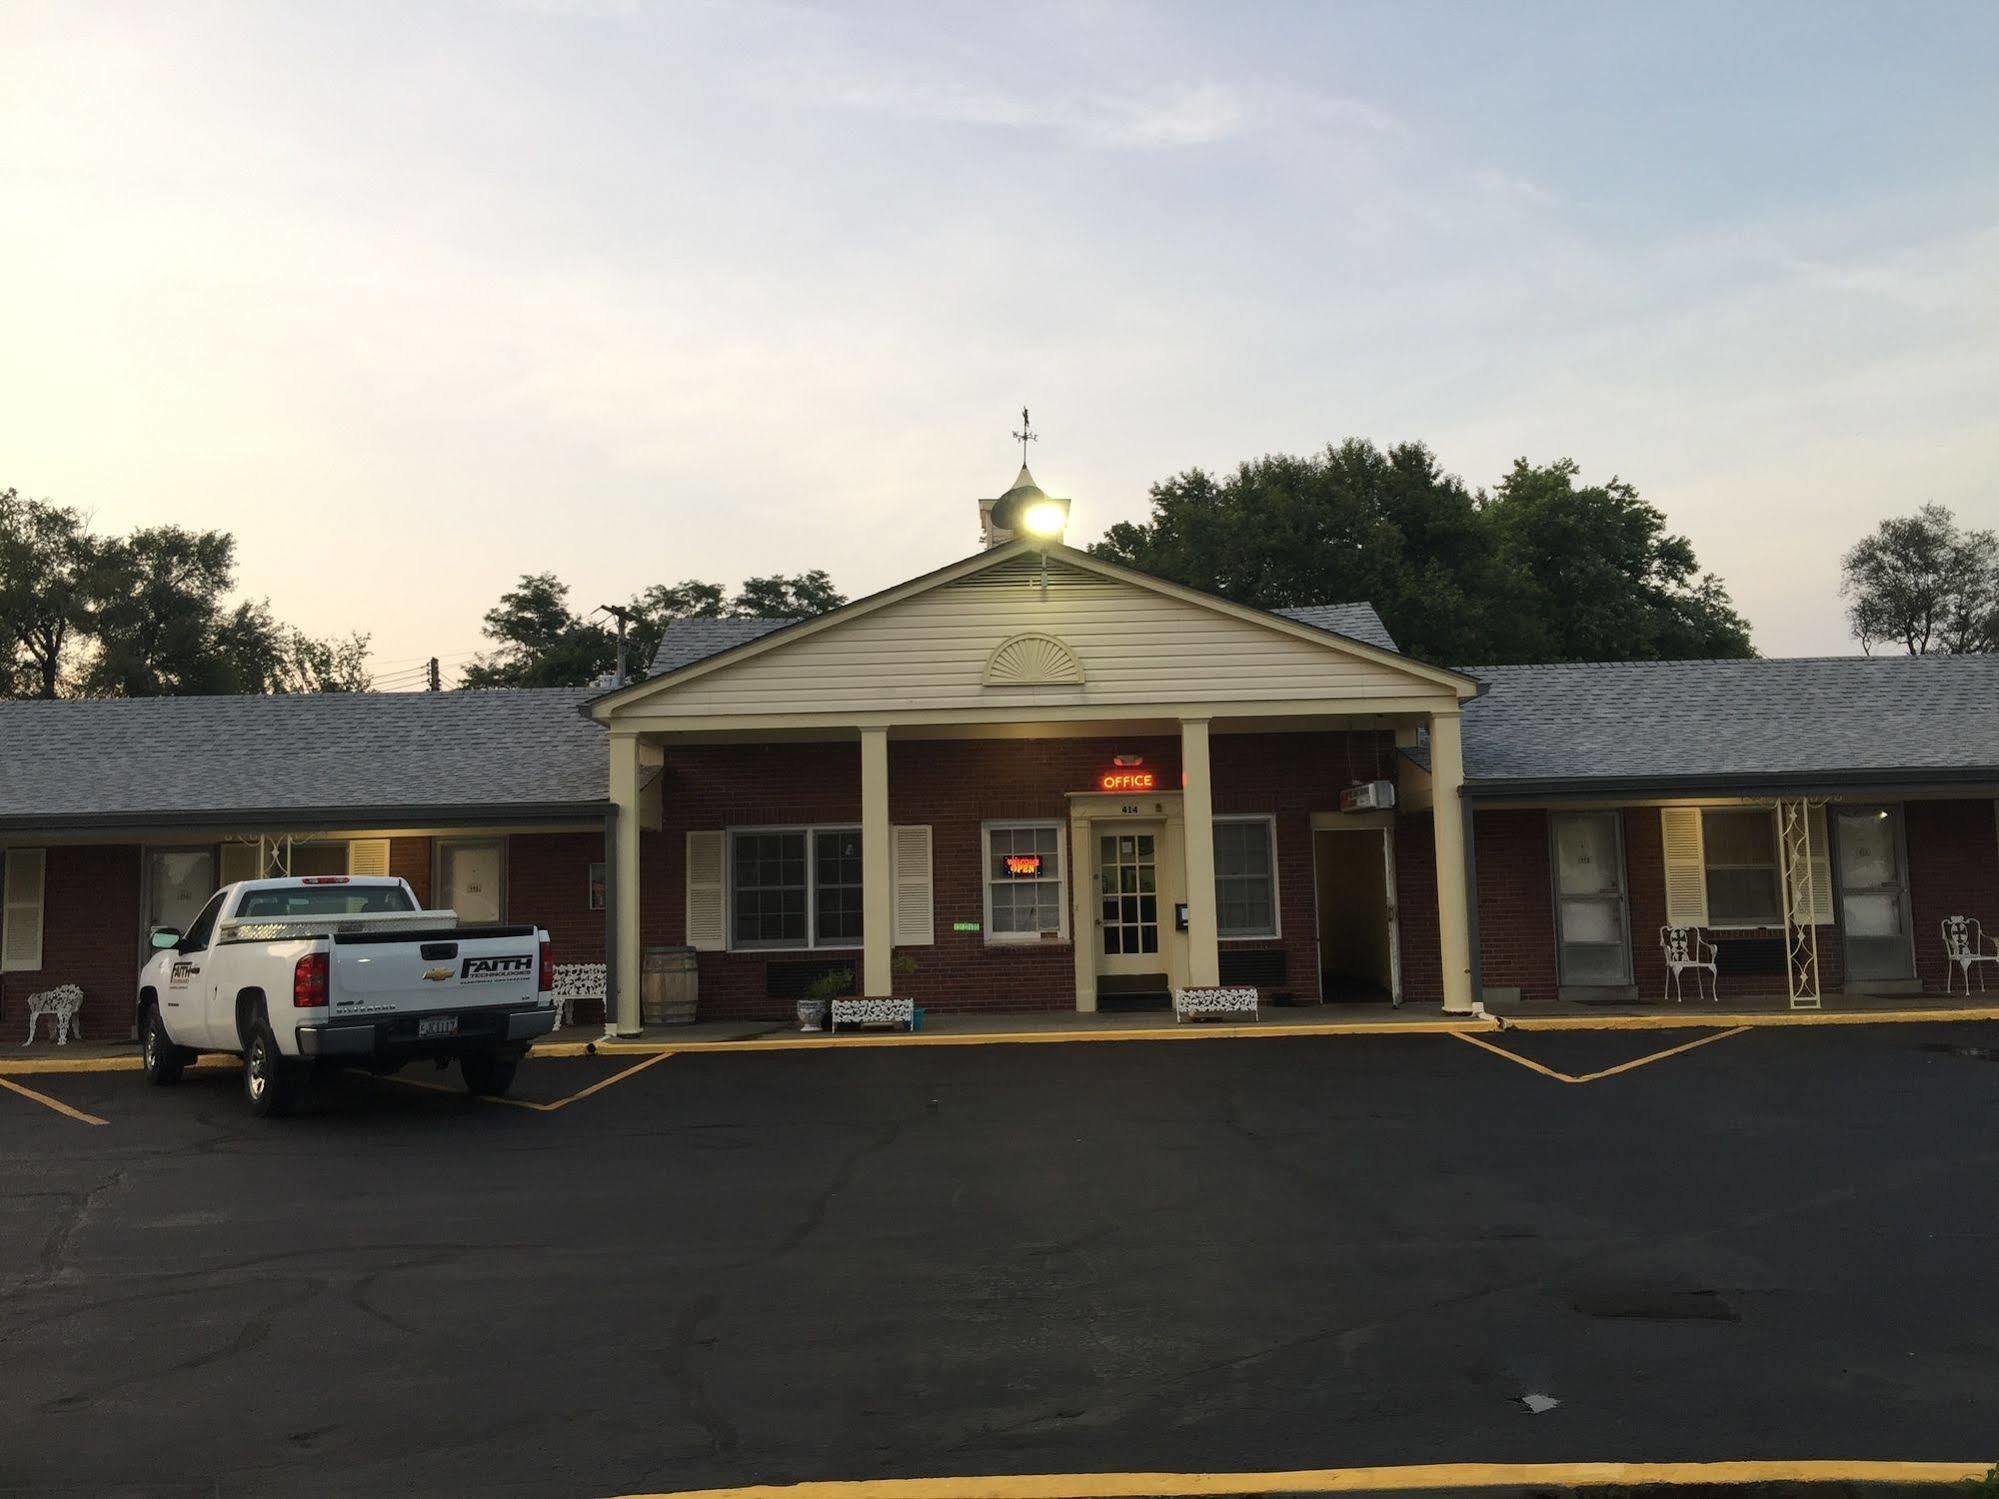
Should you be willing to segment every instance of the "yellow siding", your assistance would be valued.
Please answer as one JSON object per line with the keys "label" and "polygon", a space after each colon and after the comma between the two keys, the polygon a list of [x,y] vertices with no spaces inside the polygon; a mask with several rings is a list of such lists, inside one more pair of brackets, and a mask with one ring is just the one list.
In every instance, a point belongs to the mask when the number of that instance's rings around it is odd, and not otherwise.
{"label": "yellow siding", "polygon": [[[1322,644],[1113,579],[1054,563],[1044,601],[1038,562],[1023,558],[910,598],[672,687],[647,706],[676,716],[1128,704],[1353,699],[1436,699],[1436,684],[1340,649],[1335,639]],[[983,670],[996,645],[1029,631],[1053,635],[1074,653],[1086,678],[1080,685],[982,686]]]}

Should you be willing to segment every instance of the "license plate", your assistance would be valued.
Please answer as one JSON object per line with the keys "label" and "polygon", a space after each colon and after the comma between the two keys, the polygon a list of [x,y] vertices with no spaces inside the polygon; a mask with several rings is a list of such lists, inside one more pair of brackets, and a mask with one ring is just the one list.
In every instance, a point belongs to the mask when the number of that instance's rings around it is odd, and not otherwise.
{"label": "license plate", "polygon": [[458,1031],[458,1017],[454,1015],[421,1017],[418,1022],[417,1035],[419,1039],[456,1035]]}

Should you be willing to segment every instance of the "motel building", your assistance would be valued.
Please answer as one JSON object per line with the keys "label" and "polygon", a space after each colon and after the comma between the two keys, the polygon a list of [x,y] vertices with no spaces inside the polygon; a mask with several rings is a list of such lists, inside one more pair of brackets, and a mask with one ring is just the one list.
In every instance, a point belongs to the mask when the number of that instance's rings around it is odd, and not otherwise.
{"label": "motel building", "polygon": [[1062,544],[1068,501],[1044,495],[1024,467],[1005,495],[979,503],[979,552],[813,620],[687,620],[671,625],[644,681],[618,689],[0,703],[0,1027],[25,1026],[26,996],[71,981],[84,987],[86,1038],[126,1037],[148,929],[187,923],[218,884],[264,872],[402,874],[425,904],[548,927],[558,963],[584,976],[572,1018],[639,1034],[643,972],[660,949],[697,968],[699,1020],[781,1023],[826,972],[848,972],[858,996],[911,998],[938,1022],[957,1014],[1163,1009],[1173,989],[1254,988],[1264,1006],[1396,1005],[1415,1015],[1661,1002],[1668,978],[1661,928],[1701,928],[1722,1006],[1895,1006],[1965,987],[1942,930],[1960,916],[1999,936],[1999,657],[1885,658],[1449,667],[1406,656],[1364,601],[1265,612],[1132,571]]}

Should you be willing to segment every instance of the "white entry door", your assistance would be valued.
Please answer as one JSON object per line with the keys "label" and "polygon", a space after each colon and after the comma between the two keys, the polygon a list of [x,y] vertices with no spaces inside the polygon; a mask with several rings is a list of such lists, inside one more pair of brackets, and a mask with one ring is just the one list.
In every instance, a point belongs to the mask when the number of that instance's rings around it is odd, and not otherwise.
{"label": "white entry door", "polygon": [[497,839],[442,839],[437,846],[437,879],[433,908],[454,910],[464,923],[494,923],[504,918],[504,841]]}

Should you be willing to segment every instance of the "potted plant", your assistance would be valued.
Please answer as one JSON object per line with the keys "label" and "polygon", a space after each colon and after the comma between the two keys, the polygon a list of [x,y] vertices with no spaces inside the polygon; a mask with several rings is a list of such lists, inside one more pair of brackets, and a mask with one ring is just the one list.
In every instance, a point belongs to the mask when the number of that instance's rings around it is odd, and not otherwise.
{"label": "potted plant", "polygon": [[854,976],[851,969],[839,968],[823,973],[808,985],[805,998],[798,1000],[796,1007],[801,1032],[818,1032],[826,1030],[831,1000],[847,993],[852,986]]}

